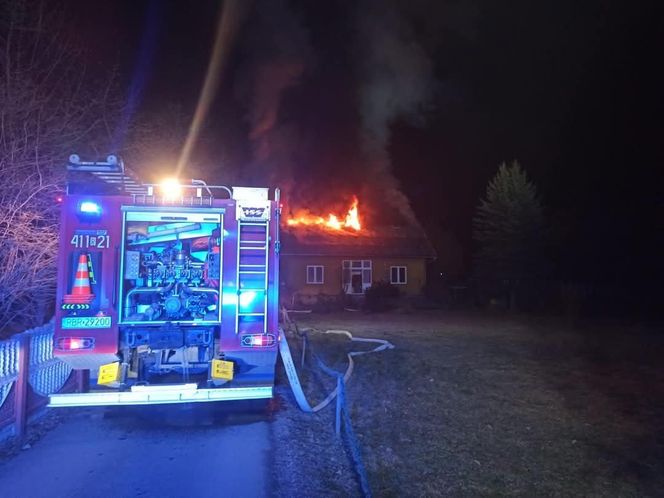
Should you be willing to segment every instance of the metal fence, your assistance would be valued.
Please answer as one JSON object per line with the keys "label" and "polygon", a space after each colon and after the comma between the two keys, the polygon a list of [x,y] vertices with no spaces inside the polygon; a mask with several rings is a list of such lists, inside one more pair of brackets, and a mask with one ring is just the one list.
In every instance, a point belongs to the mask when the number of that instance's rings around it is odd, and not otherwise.
{"label": "metal fence", "polygon": [[77,386],[77,381],[69,365],[53,357],[53,339],[54,327],[52,321],[47,324],[24,332],[0,342],[0,430],[13,424],[13,436],[24,437],[29,415],[42,408],[48,403],[48,395],[58,392],[73,392]]}

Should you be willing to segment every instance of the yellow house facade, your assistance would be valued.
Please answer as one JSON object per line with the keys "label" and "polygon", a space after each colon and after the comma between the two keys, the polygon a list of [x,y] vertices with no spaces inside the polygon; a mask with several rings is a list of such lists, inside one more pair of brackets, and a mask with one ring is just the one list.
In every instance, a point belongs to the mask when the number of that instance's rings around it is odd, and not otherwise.
{"label": "yellow house facade", "polygon": [[423,231],[388,228],[362,235],[330,233],[309,230],[293,232],[285,231],[282,236],[280,286],[284,301],[292,303],[298,302],[309,303],[324,296],[337,297],[346,295],[361,299],[368,288],[378,282],[387,283],[398,288],[402,296],[413,296],[421,293],[426,283],[426,263],[436,256]]}

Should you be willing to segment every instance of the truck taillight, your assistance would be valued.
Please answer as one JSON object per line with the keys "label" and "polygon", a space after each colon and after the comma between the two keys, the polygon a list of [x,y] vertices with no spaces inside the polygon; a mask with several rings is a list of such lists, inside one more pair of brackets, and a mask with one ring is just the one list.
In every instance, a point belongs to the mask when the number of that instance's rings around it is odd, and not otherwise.
{"label": "truck taillight", "polygon": [[56,349],[64,351],[81,350],[94,349],[94,338],[86,337],[65,337],[63,338],[59,338],[56,343]]}
{"label": "truck taillight", "polygon": [[275,343],[275,336],[271,334],[253,334],[249,335],[243,335],[241,338],[241,342],[242,346],[247,347],[272,347]]}

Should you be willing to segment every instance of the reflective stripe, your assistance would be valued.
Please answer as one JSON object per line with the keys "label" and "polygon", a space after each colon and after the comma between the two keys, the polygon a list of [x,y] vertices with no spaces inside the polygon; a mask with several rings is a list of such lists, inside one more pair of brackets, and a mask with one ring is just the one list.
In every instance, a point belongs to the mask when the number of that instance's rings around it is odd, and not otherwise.
{"label": "reflective stripe", "polygon": [[271,398],[273,394],[273,386],[225,388],[197,389],[193,383],[177,386],[145,386],[140,390],[125,392],[112,391],[68,394],[55,394],[50,396],[48,407],[102,406],[119,405],[137,405],[204,402],[261,399]]}

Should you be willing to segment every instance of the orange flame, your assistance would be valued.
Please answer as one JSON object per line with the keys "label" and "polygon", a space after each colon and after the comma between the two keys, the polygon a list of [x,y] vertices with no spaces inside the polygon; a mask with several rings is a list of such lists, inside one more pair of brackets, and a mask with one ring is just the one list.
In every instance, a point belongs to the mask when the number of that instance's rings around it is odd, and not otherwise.
{"label": "orange flame", "polygon": [[326,218],[317,215],[313,215],[307,210],[299,211],[296,216],[292,217],[287,220],[287,225],[292,226],[296,226],[300,225],[307,226],[316,226],[337,231],[347,229],[351,229],[357,231],[361,231],[361,224],[359,216],[359,201],[354,195],[352,204],[344,218],[340,219],[336,214],[329,213]]}

